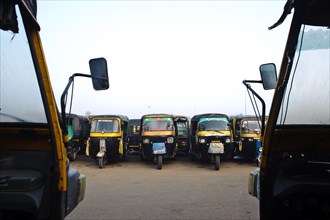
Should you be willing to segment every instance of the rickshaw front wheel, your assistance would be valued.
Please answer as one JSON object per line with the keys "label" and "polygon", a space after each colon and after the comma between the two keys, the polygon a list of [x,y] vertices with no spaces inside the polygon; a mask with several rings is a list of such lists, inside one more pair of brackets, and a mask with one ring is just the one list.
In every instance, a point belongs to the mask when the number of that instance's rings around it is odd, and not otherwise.
{"label": "rickshaw front wheel", "polygon": [[104,168],[105,164],[105,160],[104,157],[99,157],[98,160],[98,165],[100,169]]}
{"label": "rickshaw front wheel", "polygon": [[220,155],[214,155],[215,159],[214,157],[215,161],[215,170],[219,170],[220,168]]}
{"label": "rickshaw front wheel", "polygon": [[163,156],[161,155],[156,156],[158,157],[157,160],[157,169],[161,170],[162,168],[163,160]]}

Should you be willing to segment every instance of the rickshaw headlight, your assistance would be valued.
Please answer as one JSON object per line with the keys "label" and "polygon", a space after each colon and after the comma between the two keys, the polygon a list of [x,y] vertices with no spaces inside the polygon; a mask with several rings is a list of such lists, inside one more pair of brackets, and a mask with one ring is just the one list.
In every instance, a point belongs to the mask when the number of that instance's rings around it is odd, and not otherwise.
{"label": "rickshaw headlight", "polygon": [[149,139],[145,138],[144,140],[143,138],[143,143],[145,144],[149,144]]}
{"label": "rickshaw headlight", "polygon": [[227,138],[225,141],[225,143],[230,143],[231,142],[230,138]]}
{"label": "rickshaw headlight", "polygon": [[172,137],[168,137],[167,139],[167,143],[172,144],[170,143],[174,143],[174,138]]}
{"label": "rickshaw headlight", "polygon": [[259,152],[262,152],[262,147],[260,147],[259,150]]}
{"label": "rickshaw headlight", "polygon": [[199,141],[199,143],[203,144],[204,143],[207,141],[203,138],[200,138]]}

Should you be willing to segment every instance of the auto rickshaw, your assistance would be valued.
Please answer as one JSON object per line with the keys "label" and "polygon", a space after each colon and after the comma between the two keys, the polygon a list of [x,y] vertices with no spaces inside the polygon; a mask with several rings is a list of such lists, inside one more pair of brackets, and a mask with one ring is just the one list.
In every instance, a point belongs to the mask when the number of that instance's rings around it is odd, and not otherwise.
{"label": "auto rickshaw", "polygon": [[189,124],[189,120],[188,117],[184,116],[175,116],[174,120],[177,130],[175,138],[176,142],[176,147],[177,153],[181,153],[185,155],[189,155],[190,145]]}
{"label": "auto rickshaw", "polygon": [[[0,0],[0,61],[0,75],[1,81],[0,92],[1,96],[0,121],[0,219],[58,219],[62,220],[83,200],[86,186],[86,177],[70,166],[66,151],[69,139],[65,119],[65,102],[61,103],[62,114],[59,113],[51,84],[41,40],[39,33],[40,29],[37,19],[37,2],[32,0]],[[94,88],[105,89],[109,87],[105,59],[94,59],[90,61],[91,75],[79,74],[92,79]],[[76,74],[68,79],[72,82]],[[67,94],[67,88],[63,94]]]}
{"label": "auto rickshaw", "polygon": [[78,153],[83,155],[87,154],[84,152],[86,152],[86,148],[89,138],[91,125],[90,122],[89,117],[85,116],[81,116],[82,120],[82,140],[83,144],[80,147],[80,151]]}
{"label": "auto rickshaw", "polygon": [[97,116],[92,116],[91,123],[90,137],[89,144],[88,155],[96,159],[98,164],[99,168],[104,168],[105,164],[111,161],[116,161],[120,159],[125,159],[127,152],[127,138],[129,117],[122,115],[95,115]]}
{"label": "auto rickshaw", "polygon": [[258,165],[259,161],[260,152],[262,151],[260,138],[261,136],[261,120],[255,116],[243,115],[238,115],[240,116],[235,116],[231,118],[231,123],[233,127],[234,149],[233,156],[239,156],[254,162]]}
{"label": "auto rickshaw", "polygon": [[167,114],[148,114],[142,116],[141,120],[140,133],[140,141],[141,151],[140,153],[142,161],[146,159],[152,161],[157,162],[157,169],[162,169],[163,163],[163,158],[174,158],[176,154],[175,147],[176,145],[175,140],[175,136],[176,130],[174,122],[174,116]]}
{"label": "auto rickshaw", "polygon": [[76,159],[78,152],[84,147],[83,132],[84,121],[82,117],[78,115],[71,113],[70,114],[66,114],[66,118],[68,130],[69,141],[67,149],[67,154],[68,158],[72,161]]}
{"label": "auto rickshaw", "polygon": [[263,138],[263,148],[260,167],[249,174],[249,193],[259,198],[260,220],[285,219],[329,219],[330,213],[330,90],[330,0],[306,0],[294,1],[288,0],[279,21],[268,29],[272,29],[284,22],[287,16],[292,17],[292,21],[283,55],[282,63],[278,75],[278,81],[275,65],[271,63],[260,65],[261,82],[265,89],[275,89],[268,119]]}
{"label": "auto rickshaw", "polygon": [[139,152],[140,146],[140,129],[141,119],[130,119],[129,122],[129,126],[127,138],[127,145],[129,152]]}
{"label": "auto rickshaw", "polygon": [[229,117],[225,114],[213,113],[208,114],[202,114],[196,115],[191,118],[191,144],[190,155],[191,159],[197,158],[201,160],[206,160],[214,163],[215,170],[220,170],[220,155],[223,159],[227,159],[231,158],[233,140],[232,135],[231,125],[229,122]]}

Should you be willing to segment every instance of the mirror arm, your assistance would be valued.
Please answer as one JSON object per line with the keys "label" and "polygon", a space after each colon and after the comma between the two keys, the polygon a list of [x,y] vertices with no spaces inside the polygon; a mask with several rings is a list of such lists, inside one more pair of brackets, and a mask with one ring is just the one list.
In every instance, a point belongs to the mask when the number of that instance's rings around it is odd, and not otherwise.
{"label": "mirror arm", "polygon": [[261,132],[262,136],[264,134],[265,126],[265,103],[263,99],[253,90],[250,84],[247,83],[262,83],[262,81],[252,80],[243,80],[243,82],[242,82],[246,87],[248,90],[252,92],[252,94],[254,94],[259,100],[262,104],[262,118],[261,120],[262,124],[261,128]]}
{"label": "mirror arm", "polygon": [[92,78],[92,76],[87,74],[77,73],[76,73],[69,77],[69,81],[64,90],[61,96],[61,114],[62,120],[61,127],[64,134],[64,135],[68,134],[66,121],[65,119],[66,115],[65,111],[66,105],[65,100],[69,89],[74,80],[75,79],[73,78],[78,76]]}
{"label": "mirror arm", "polygon": [[[246,85],[245,83],[261,83],[262,84],[262,80],[243,80],[243,84]],[[244,83],[244,82],[246,82]]]}

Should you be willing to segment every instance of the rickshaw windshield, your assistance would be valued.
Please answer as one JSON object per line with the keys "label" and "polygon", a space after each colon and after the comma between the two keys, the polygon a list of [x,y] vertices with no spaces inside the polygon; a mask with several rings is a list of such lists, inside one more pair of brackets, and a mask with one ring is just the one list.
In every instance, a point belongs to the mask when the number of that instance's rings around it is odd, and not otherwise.
{"label": "rickshaw windshield", "polygon": [[178,135],[181,136],[187,136],[188,134],[187,127],[185,122],[178,121],[177,123]]}
{"label": "rickshaw windshield", "polygon": [[248,121],[243,121],[242,124],[242,133],[249,134],[255,134],[260,133],[260,125],[259,125],[258,121],[254,120],[250,120]]}
{"label": "rickshaw windshield", "polygon": [[228,119],[223,117],[218,117],[220,118],[201,118],[199,121],[198,130],[201,131],[205,131],[209,130],[214,131],[228,130],[230,129],[228,125]]}
{"label": "rickshaw windshield", "polygon": [[129,130],[129,134],[133,134],[138,135],[139,134],[140,126],[138,125],[130,125]]}
{"label": "rickshaw windshield", "polygon": [[1,64],[0,71],[0,122],[20,122],[45,123],[47,122],[43,103],[36,75],[36,71],[34,66],[28,42],[20,13],[18,7],[16,9],[19,27],[19,33],[15,34],[9,31],[0,30],[0,60]]}
{"label": "rickshaw windshield", "polygon": [[143,122],[143,131],[172,131],[174,126],[173,125],[173,120],[170,118],[145,118]]}
{"label": "rickshaw windshield", "polygon": [[277,121],[277,125],[299,125],[307,124],[320,125],[330,125],[330,42],[330,29],[326,27],[317,27],[304,25],[301,29],[299,39],[299,44],[296,51],[290,76],[285,92],[285,94]]}
{"label": "rickshaw windshield", "polygon": [[105,132],[116,133],[120,132],[120,129],[118,120],[103,119],[101,120],[93,120],[91,127],[91,132]]}

